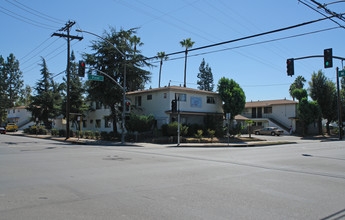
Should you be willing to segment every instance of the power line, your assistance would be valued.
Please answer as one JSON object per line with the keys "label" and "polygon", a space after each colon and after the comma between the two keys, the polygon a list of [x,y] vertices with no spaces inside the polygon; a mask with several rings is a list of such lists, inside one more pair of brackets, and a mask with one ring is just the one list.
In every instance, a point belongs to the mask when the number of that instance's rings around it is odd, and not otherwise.
{"label": "power line", "polygon": [[[16,5],[18,4],[22,4],[14,0],[10,1],[8,0],[4,0],[18,8],[31,14],[44,19],[44,20],[48,20],[55,23],[60,24],[61,24],[61,22],[57,22],[54,18],[54,20],[50,18],[51,17],[43,14],[45,16],[39,15],[43,13],[37,14],[39,13],[35,13],[29,10],[22,7],[23,6]],[[12,1],[16,2],[17,4],[14,3]],[[33,10],[32,8],[31,10]]]}
{"label": "power line", "polygon": [[22,5],[22,6],[31,10],[38,13],[39,14],[40,14],[46,17],[46,18],[50,18],[54,20],[59,21],[59,23],[60,25],[60,22],[64,22],[66,21],[56,18],[55,18],[49,15],[47,15],[39,11],[34,9],[27,6],[22,3],[21,3],[16,0],[12,0],[18,4]]}
{"label": "power line", "polygon": [[[12,17],[27,23],[40,27],[48,29],[56,29],[56,27],[46,24],[42,23],[26,17],[18,14],[1,6],[0,7],[1,9],[6,11],[9,13],[7,13],[3,11],[2,12]],[[10,13],[12,14],[7,14]]]}
{"label": "power line", "polygon": [[[236,39],[208,45],[196,48],[193,48],[188,50],[189,52],[192,51],[204,49],[216,46],[227,44],[235,42],[253,38],[266,35],[283,31],[299,27],[307,25],[321,21],[334,17],[335,16],[329,16],[331,17],[322,18],[306,22],[295,25],[290,26],[269,31],[261,33],[248,36]],[[185,50],[182,51],[174,52],[166,55],[169,56],[184,53],[185,53]],[[157,55],[153,57],[148,58],[145,60],[153,59],[157,59]]]}
{"label": "power line", "polygon": [[25,61],[21,63],[23,64],[22,65],[26,63],[31,60],[39,54],[48,48],[55,43],[58,39],[55,39],[53,42],[48,45],[38,52]]}
{"label": "power line", "polygon": [[[313,7],[306,3],[300,0],[298,0],[299,2],[305,5],[311,9],[324,16],[325,17],[326,17],[328,16],[324,14],[316,9],[313,8]],[[345,28],[344,26],[343,26],[339,23],[331,18],[328,19],[332,21],[335,23],[340,26],[340,27]],[[333,17],[337,17],[337,16],[332,14]]]}
{"label": "power line", "polygon": [[[328,28],[320,30],[310,32],[284,37],[268,40],[254,43],[237,46],[229,48],[222,49],[211,51],[201,53],[190,55],[187,56],[190,57],[191,57],[203,55],[212,53],[221,52],[223,51],[237,49],[251,46],[263,44],[273,42],[287,39],[294,38],[307,35],[318,33],[322,32],[337,29],[341,27],[331,27],[333,28]],[[176,57],[176,58],[169,59],[166,61],[176,60],[185,58],[185,56]],[[161,61],[153,61],[155,62],[150,62],[153,63],[158,63]]]}
{"label": "power line", "polygon": [[2,9],[0,7],[0,12],[1,12],[15,19],[19,20],[28,24],[33,25],[37,27],[39,27],[45,29],[55,30],[56,29],[46,27],[33,23],[17,17],[8,13]]}
{"label": "power line", "polygon": [[50,39],[52,39],[50,37],[45,40],[40,44],[28,53],[21,58],[21,60],[23,60],[32,53],[36,50],[46,42]]}

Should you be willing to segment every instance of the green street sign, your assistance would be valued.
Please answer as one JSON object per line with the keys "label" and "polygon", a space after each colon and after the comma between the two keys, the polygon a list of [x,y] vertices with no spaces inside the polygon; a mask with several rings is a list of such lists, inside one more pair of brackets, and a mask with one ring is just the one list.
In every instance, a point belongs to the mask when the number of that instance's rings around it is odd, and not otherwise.
{"label": "green street sign", "polygon": [[341,77],[345,77],[345,70],[342,70],[338,71],[338,76]]}
{"label": "green street sign", "polygon": [[88,75],[88,80],[100,81],[104,81],[104,77],[99,75]]}

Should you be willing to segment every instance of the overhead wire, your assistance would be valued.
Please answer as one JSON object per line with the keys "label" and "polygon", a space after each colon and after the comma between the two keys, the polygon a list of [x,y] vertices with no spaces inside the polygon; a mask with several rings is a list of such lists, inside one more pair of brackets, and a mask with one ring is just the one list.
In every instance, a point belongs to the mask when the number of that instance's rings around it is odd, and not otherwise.
{"label": "overhead wire", "polygon": [[[27,17],[20,15],[12,11],[1,6],[0,7],[2,10],[2,12],[12,17],[29,24],[34,25],[38,27],[49,29],[53,29],[54,30],[58,28],[56,26],[52,26],[38,21],[36,21]],[[4,12],[3,10],[7,11],[9,13]],[[10,13],[12,14],[7,14]]]}
{"label": "overhead wire", "polygon": [[[322,18],[306,22],[301,23],[299,24],[286,27],[277,29],[270,31],[264,32],[257,34],[247,36],[235,39],[207,45],[195,48],[192,48],[187,51],[189,52],[204,49],[221,45],[226,44],[232,43],[257,37],[266,35],[283,31],[299,27],[304,26],[310,24],[328,19],[330,17],[325,17],[327,18]],[[185,53],[185,50],[176,52],[166,54],[166,56],[170,56],[178,54]],[[153,56],[146,59],[147,60],[153,59],[157,59],[157,56]],[[332,17],[334,16],[329,16]]]}
{"label": "overhead wire", "polygon": [[[23,62],[22,61],[22,65],[26,63],[31,60],[39,54],[48,48],[55,43],[58,39],[59,38],[56,39],[51,43],[39,51],[29,58]],[[60,45],[59,49],[61,47]]]}
{"label": "overhead wire", "polygon": [[19,17],[17,17],[13,15],[10,14],[2,9],[1,9],[2,7],[0,6],[0,12],[1,12],[13,18],[28,24],[33,25],[37,27],[43,28],[44,29],[55,30],[55,28],[51,28],[47,27],[37,24],[30,22]]}
{"label": "overhead wire", "polygon": [[[200,53],[197,54],[187,55],[187,57],[191,57],[209,54],[212,53],[222,52],[223,51],[237,49],[252,46],[268,43],[282,40],[299,37],[312,34],[328,31],[336,29],[338,29],[341,27],[333,27],[329,28],[318,30],[300,34],[284,37],[268,40],[252,43],[238,46],[216,50]],[[185,56],[179,56],[181,57],[172,58],[168,58],[166,61],[181,59],[185,58]],[[158,63],[161,61],[155,61],[153,62],[150,63]]]}
{"label": "overhead wire", "polygon": [[[274,67],[276,65],[273,63],[269,63],[257,57],[251,56],[249,54],[245,54],[238,51],[236,51],[234,52],[240,55],[256,61],[261,63],[269,67],[277,70],[278,69],[280,69],[276,67],[278,66]],[[190,30],[188,30],[168,21],[165,20],[161,18],[163,21],[186,32],[188,32],[197,36],[209,42],[214,43],[215,41],[209,39]],[[121,4],[133,10],[136,10],[153,17],[157,18],[158,17],[147,12],[142,10],[142,8],[139,8],[133,5],[131,5],[127,2],[125,3],[121,1],[120,2]],[[218,37],[214,37],[212,38],[216,38]],[[142,4],[146,5],[143,3],[142,3]],[[151,5],[150,7],[152,8]],[[186,24],[185,21],[184,23]],[[172,18],[174,18],[173,16]],[[185,52],[184,50],[183,52]]]}
{"label": "overhead wire", "polygon": [[[58,20],[54,18],[52,19],[51,20],[51,16],[46,15],[42,13],[30,8],[15,0],[9,1],[11,0],[4,0],[11,4],[18,8],[19,8],[24,11],[26,11],[26,12],[41,18],[47,20],[48,20],[55,23],[59,24],[63,23],[60,21],[56,21]],[[22,7],[22,6],[26,7],[27,8],[31,9],[29,10]],[[14,3],[14,2],[18,3],[16,4]],[[16,5],[19,4],[21,4],[19,5]],[[34,11],[36,12],[31,12]],[[20,5],[23,5],[21,6]]]}
{"label": "overhead wire", "polygon": [[[324,17],[328,17],[328,16],[318,10],[314,8],[308,4],[302,1],[303,0],[298,0],[298,1],[311,9],[324,16]],[[345,29],[345,27],[333,19],[332,18],[328,18],[328,19],[337,24],[341,27]],[[333,17],[336,17],[334,14]]]}
{"label": "overhead wire", "polygon": [[28,6],[23,4],[16,0],[12,0],[18,4],[22,5],[24,7],[29,9],[30,10],[37,12],[37,13],[42,15],[48,18],[50,18],[57,21],[64,23],[65,21],[61,19],[55,18],[49,15],[43,13]]}

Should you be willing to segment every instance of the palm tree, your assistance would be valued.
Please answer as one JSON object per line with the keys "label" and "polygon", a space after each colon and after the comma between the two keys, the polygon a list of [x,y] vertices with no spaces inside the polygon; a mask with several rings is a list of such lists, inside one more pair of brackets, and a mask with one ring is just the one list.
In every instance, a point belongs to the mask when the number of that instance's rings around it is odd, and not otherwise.
{"label": "palm tree", "polygon": [[163,52],[158,52],[157,55],[158,59],[160,59],[160,63],[159,78],[159,84],[158,88],[160,88],[161,76],[161,71],[163,63],[163,60],[167,60],[168,58],[169,57],[165,54],[164,50]]}
{"label": "palm tree", "polygon": [[304,83],[306,82],[305,78],[302,76],[297,76],[297,77],[294,82],[290,85],[289,92],[293,99],[294,101],[296,97],[293,96],[293,91],[296,89],[302,89],[304,87]]}
{"label": "palm tree", "polygon": [[186,48],[185,53],[185,62],[184,77],[184,87],[186,87],[186,72],[187,62],[187,58],[188,48],[191,48],[194,44],[196,42],[191,41],[191,38],[186,38],[188,39],[185,39],[181,41],[180,42],[181,46]]}
{"label": "palm tree", "polygon": [[135,57],[135,53],[137,52],[137,45],[140,46],[144,45],[143,44],[141,41],[140,37],[138,37],[135,35],[133,36],[129,39],[130,43],[133,47],[134,44],[134,55]]}

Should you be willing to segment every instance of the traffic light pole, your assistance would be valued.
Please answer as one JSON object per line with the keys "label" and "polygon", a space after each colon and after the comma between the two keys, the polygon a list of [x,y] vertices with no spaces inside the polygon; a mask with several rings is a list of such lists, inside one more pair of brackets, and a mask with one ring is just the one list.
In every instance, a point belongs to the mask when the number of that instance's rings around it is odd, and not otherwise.
{"label": "traffic light pole", "polygon": [[180,129],[181,131],[180,126],[180,99],[178,95],[177,104],[177,106],[178,110],[177,108],[178,114],[178,127],[177,132],[178,136],[177,139],[177,146],[180,146]]}
{"label": "traffic light pole", "polygon": [[[124,144],[125,142],[125,111],[126,93],[126,74],[127,60],[127,56],[111,43],[111,42],[104,38],[94,33],[87,31],[79,29],[75,30],[78,32],[82,32],[90,34],[95,36],[105,41],[121,54],[124,59],[124,74],[123,88],[123,102],[122,121],[122,132],[121,143]],[[117,125],[112,125],[115,126]]]}
{"label": "traffic light pole", "polygon": [[[339,69],[337,66],[336,70],[337,86],[337,95],[338,119],[339,136],[339,140],[342,140],[342,135],[343,130],[342,121],[342,116],[341,101],[340,96],[339,79]],[[295,58],[292,59],[295,60],[299,60],[311,58],[323,57],[324,59],[325,55],[312,55],[314,56],[310,56]],[[344,61],[345,59],[345,58],[336,56],[331,56],[332,60],[333,58],[338,59]],[[332,65],[328,67],[332,67]],[[329,50],[331,49],[326,49]],[[327,68],[326,65],[325,67]]]}
{"label": "traffic light pole", "polygon": [[338,124],[339,136],[339,140],[342,140],[343,131],[342,120],[342,116],[341,101],[340,97],[339,80],[339,69],[337,66],[336,70],[337,86],[337,97],[338,113]]}

